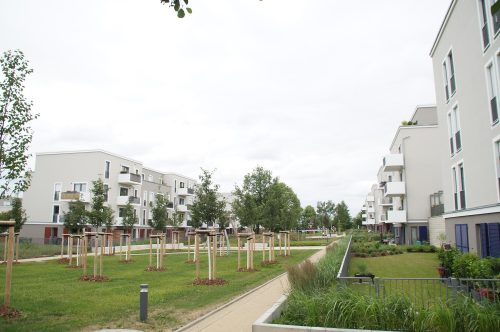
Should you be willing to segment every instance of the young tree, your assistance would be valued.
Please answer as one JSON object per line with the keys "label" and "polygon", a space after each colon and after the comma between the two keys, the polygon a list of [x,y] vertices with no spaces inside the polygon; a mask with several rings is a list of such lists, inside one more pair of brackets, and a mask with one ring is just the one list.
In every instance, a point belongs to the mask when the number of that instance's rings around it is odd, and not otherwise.
{"label": "young tree", "polygon": [[12,206],[11,213],[11,218],[15,220],[15,224],[14,228],[15,232],[19,232],[27,220],[27,217],[25,209],[24,210],[22,206],[22,202],[21,198],[13,198],[11,202]]}
{"label": "young tree", "polygon": [[167,200],[164,195],[160,194],[156,194],[155,198],[155,202],[152,209],[152,220],[148,221],[148,225],[155,230],[160,232],[164,230],[167,225],[168,216],[167,207]]}
{"label": "young tree", "polygon": [[200,227],[204,221],[208,226],[211,226],[220,221],[224,221],[225,215],[225,201],[218,199],[218,195],[219,185],[213,183],[212,179],[213,173],[206,170],[202,169],[202,173],[199,177],[200,183],[195,190],[195,197],[194,202],[191,208],[191,226],[196,228]]}
{"label": "young tree", "polygon": [[265,228],[275,232],[282,230],[289,230],[297,227],[301,212],[300,202],[293,190],[285,184],[281,182],[277,182],[272,185],[269,190],[263,211],[264,215],[263,224]]}
{"label": "young tree", "polygon": [[64,212],[64,221],[63,223],[65,227],[69,229],[71,233],[80,233],[85,227],[88,222],[88,211],[86,211],[85,205],[82,201],[79,200],[69,203],[69,208],[68,212]]}
{"label": "young tree", "polygon": [[14,51],[6,51],[0,59],[1,72],[0,95],[0,198],[6,198],[12,193],[16,193],[24,191],[28,188],[30,180],[30,173],[27,167],[27,162],[30,155],[27,151],[32,140],[33,132],[29,123],[40,115],[31,113],[32,102],[26,100],[23,94],[25,78],[33,72],[27,60],[24,59],[24,54],[18,50]]}
{"label": "young tree", "polygon": [[363,211],[361,211],[352,219],[352,223],[354,228],[358,228],[362,226],[363,216],[362,218]]}
{"label": "young tree", "polygon": [[181,225],[184,219],[184,214],[180,212],[176,211],[175,211],[168,217],[167,224],[168,225],[176,228],[180,225]]}
{"label": "young tree", "polygon": [[317,218],[315,209],[311,205],[307,205],[302,212],[301,219],[301,228],[304,229],[308,229],[316,226],[316,220]]}
{"label": "young tree", "polygon": [[335,212],[334,223],[337,228],[338,231],[343,231],[347,229],[351,228],[351,219],[348,208],[345,202],[341,201],[335,208]]}
{"label": "young tree", "polygon": [[321,201],[317,203],[317,214],[319,225],[328,229],[331,229],[335,213],[335,205],[332,201],[328,200],[330,201],[321,202]]}
{"label": "young tree", "polygon": [[98,180],[92,182],[92,186],[91,191],[92,194],[91,211],[88,212],[89,221],[91,225],[95,227],[96,229],[104,225],[108,228],[111,227],[114,221],[113,215],[113,211],[110,207],[104,206],[106,193],[106,189],[102,180],[98,178]]}
{"label": "young tree", "polygon": [[274,184],[278,182],[278,178],[273,178],[271,171],[266,170],[259,166],[244,177],[243,185],[240,189],[237,185],[234,192],[235,199],[232,206],[235,214],[239,219],[242,226],[252,227],[258,234],[260,226],[265,223],[265,216],[264,211],[268,196],[270,187]]}
{"label": "young tree", "polygon": [[138,219],[134,211],[134,208],[128,201],[124,208],[122,216],[122,225],[123,229],[126,234],[129,234],[133,228],[134,224],[138,223]]}

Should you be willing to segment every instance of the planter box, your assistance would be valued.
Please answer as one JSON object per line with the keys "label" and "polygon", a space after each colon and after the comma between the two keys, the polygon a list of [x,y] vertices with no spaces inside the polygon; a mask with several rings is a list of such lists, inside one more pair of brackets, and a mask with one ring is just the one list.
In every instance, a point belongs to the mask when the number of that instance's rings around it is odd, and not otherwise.
{"label": "planter box", "polygon": [[389,332],[387,331],[382,331],[355,329],[334,328],[314,327],[288,325],[272,324],[272,321],[280,316],[286,305],[287,296],[284,295],[268,310],[252,324],[252,332],[310,332],[314,331],[331,332],[359,332],[363,331],[382,332]]}

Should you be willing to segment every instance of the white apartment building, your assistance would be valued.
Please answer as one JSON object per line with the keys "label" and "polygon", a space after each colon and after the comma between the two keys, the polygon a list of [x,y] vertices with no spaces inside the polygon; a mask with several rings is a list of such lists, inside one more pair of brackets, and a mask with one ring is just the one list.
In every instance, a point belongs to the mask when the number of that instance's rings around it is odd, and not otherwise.
{"label": "white apartment building", "polygon": [[[374,230],[382,232],[393,232],[397,243],[404,244],[413,244],[419,241],[429,241],[436,245],[439,233],[444,232],[444,223],[441,216],[442,212],[436,199],[442,190],[441,175],[441,153],[444,142],[440,140],[440,126],[438,126],[436,107],[432,106],[419,106],[415,111],[410,120],[412,124],[399,126],[389,149],[390,153],[383,157],[382,164],[377,173],[378,184],[372,186],[369,197],[373,200],[373,218],[368,210],[366,224],[369,225],[373,223],[378,226]],[[367,209],[371,206],[367,198]],[[374,219],[371,223],[367,221]]]}
{"label": "white apartment building", "polygon": [[500,130],[499,121],[500,35],[500,1],[492,0],[452,0],[430,53],[433,63],[438,115],[438,121],[447,129],[441,133],[440,140],[448,142],[441,152],[443,159],[441,169],[444,197],[444,216],[447,239],[463,252],[474,252],[482,256],[500,256]]}
{"label": "white apartment building", "polygon": [[142,238],[148,235],[151,230],[147,223],[152,217],[151,209],[153,205],[157,194],[163,194],[169,202],[169,213],[175,212],[182,214],[183,223],[180,227],[186,227],[189,219],[189,207],[193,199],[195,180],[178,174],[162,172],[143,166],[142,162],[100,150],[91,150],[87,151],[51,152],[36,154],[36,162],[30,188],[23,194],[23,204],[29,219],[22,229],[21,236],[26,237],[50,239],[60,236],[64,231],[63,220],[64,212],[68,211],[69,203],[78,199],[85,203],[86,207],[90,210],[92,182],[98,179],[102,179],[108,191],[105,203],[114,210],[114,229],[119,230],[121,225],[123,209],[127,203],[131,203],[138,218],[138,222],[134,228],[133,234],[134,238]]}

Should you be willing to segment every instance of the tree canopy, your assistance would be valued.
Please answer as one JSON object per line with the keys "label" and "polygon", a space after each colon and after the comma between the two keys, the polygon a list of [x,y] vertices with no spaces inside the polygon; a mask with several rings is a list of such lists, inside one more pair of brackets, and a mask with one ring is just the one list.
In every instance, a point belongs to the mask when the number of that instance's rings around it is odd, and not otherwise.
{"label": "tree canopy", "polygon": [[296,229],[298,226],[298,222],[302,211],[299,200],[293,190],[285,184],[281,182],[277,182],[270,187],[264,207],[264,221],[263,225],[267,229],[275,232],[285,230]]}
{"label": "tree canopy", "polygon": [[122,214],[122,225],[123,229],[126,234],[129,234],[133,228],[134,225],[138,222],[138,218],[133,207],[130,202],[127,202],[127,203],[124,208]]}
{"label": "tree canopy", "polygon": [[97,180],[93,181],[92,182],[91,194],[92,193],[91,209],[88,213],[89,219],[90,224],[96,228],[98,228],[104,225],[107,227],[111,227],[114,221],[113,211],[111,208],[104,205],[107,192],[107,190],[101,178]]}
{"label": "tree canopy", "polygon": [[29,146],[32,140],[33,132],[29,123],[38,117],[38,114],[33,114],[31,110],[33,103],[24,97],[24,83],[27,76],[33,72],[23,54],[20,50],[10,51],[5,51],[0,59],[1,75],[0,92],[0,198],[5,198],[14,193],[24,192],[28,188],[30,181],[30,173],[27,167],[27,163],[30,156],[28,152]]}
{"label": "tree canopy", "polygon": [[210,172],[207,170],[202,169],[202,174],[199,176],[200,184],[196,186],[194,202],[191,208],[191,226],[198,228],[205,222],[207,226],[211,226],[218,222],[221,224],[221,228],[226,225],[225,206],[225,201],[220,199],[218,193],[219,185],[213,183],[212,177],[214,172]]}
{"label": "tree canopy", "polygon": [[152,212],[152,220],[148,221],[148,225],[157,231],[162,231],[166,228],[167,224],[168,218],[167,206],[168,202],[166,198],[163,194],[158,193],[155,197],[155,201],[153,205]]}
{"label": "tree canopy", "polygon": [[335,214],[335,204],[330,200],[328,201],[323,201],[325,202],[319,201],[317,204],[317,211],[316,209],[319,226],[324,227],[330,229],[333,225],[333,221]]}
{"label": "tree canopy", "polygon": [[85,227],[89,220],[89,214],[85,207],[85,203],[79,200],[69,203],[69,210],[64,213],[63,223],[66,228],[68,228],[71,233],[80,233]]}
{"label": "tree canopy", "polygon": [[344,201],[341,201],[335,208],[335,212],[334,223],[337,228],[338,231],[343,231],[347,229],[351,228],[351,219],[348,207]]}
{"label": "tree canopy", "polygon": [[306,206],[302,212],[301,216],[300,225],[300,229],[307,229],[317,227],[317,217],[316,212],[313,206],[309,205],[307,206]]}

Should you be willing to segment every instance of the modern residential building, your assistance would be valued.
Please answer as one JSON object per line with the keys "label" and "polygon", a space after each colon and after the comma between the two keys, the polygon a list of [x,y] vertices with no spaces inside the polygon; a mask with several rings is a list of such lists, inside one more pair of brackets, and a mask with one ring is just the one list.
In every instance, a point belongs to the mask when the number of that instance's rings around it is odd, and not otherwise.
{"label": "modern residential building", "polygon": [[441,152],[443,157],[442,172],[444,207],[444,216],[447,239],[463,252],[474,252],[482,256],[500,256],[500,138],[499,113],[500,41],[500,2],[492,0],[452,0],[430,52],[433,64],[438,116],[438,122],[446,128],[439,139],[448,143]]}
{"label": "modern residential building", "polygon": [[153,219],[151,210],[157,194],[163,194],[169,202],[169,214],[178,213],[182,215],[182,223],[179,227],[186,227],[189,219],[189,206],[192,202],[194,191],[195,179],[177,174],[162,172],[143,166],[142,162],[101,150],[54,152],[36,154],[36,162],[30,188],[23,194],[23,204],[28,216],[28,221],[23,227],[21,236],[26,237],[50,239],[60,236],[64,228],[63,223],[64,212],[68,211],[69,203],[76,200],[82,201],[90,210],[92,182],[100,178],[104,183],[107,189],[106,204],[113,209],[115,221],[113,228],[119,230],[121,226],[123,210],[127,203],[131,203],[138,218],[138,223],[134,227],[133,234],[134,238],[141,238],[147,236],[152,229],[148,226],[148,220]]}
{"label": "modern residential building", "polygon": [[[442,191],[441,176],[441,161],[444,142],[440,140],[440,127],[437,120],[436,106],[419,106],[415,111],[408,124],[403,125],[398,128],[389,149],[390,153],[382,158],[382,164],[377,173],[378,184],[372,186],[370,194],[367,198],[367,225],[371,224],[368,220],[372,219],[376,226],[374,230],[382,232],[393,232],[397,243],[410,244],[426,241],[436,244],[438,235],[444,231],[444,223],[441,216],[442,212],[436,204],[436,195],[439,196]],[[369,213],[373,211],[373,219]]]}

